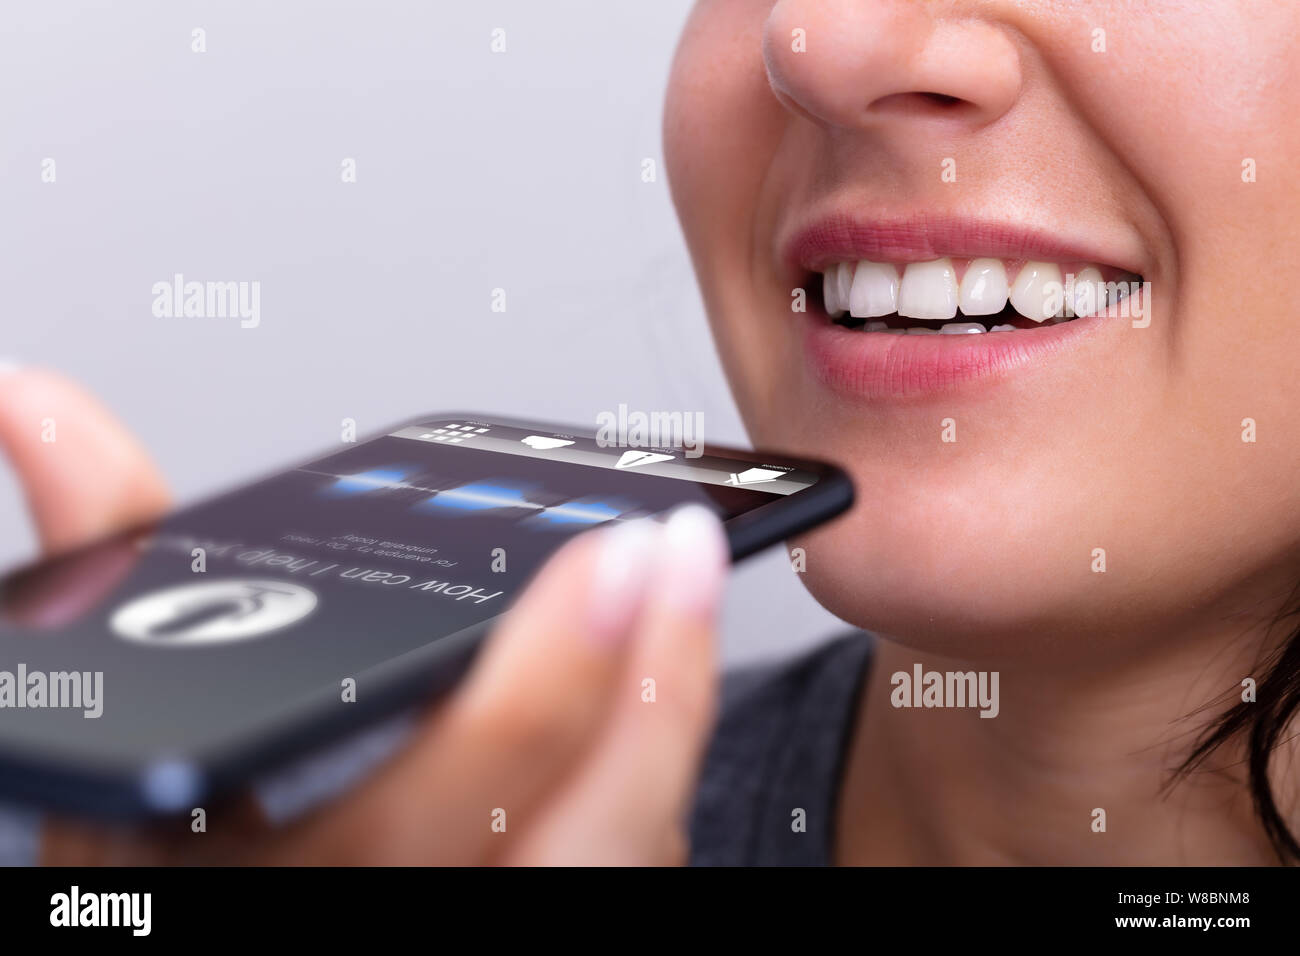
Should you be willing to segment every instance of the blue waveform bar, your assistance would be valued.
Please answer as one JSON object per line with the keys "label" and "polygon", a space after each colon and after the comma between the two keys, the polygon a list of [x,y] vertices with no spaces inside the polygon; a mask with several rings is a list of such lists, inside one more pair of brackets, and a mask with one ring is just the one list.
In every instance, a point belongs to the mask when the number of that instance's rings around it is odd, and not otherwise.
{"label": "blue waveform bar", "polygon": [[603,523],[614,519],[629,509],[628,506],[593,500],[569,502],[549,507],[544,511],[529,518],[528,523],[558,526],[591,525]]}
{"label": "blue waveform bar", "polygon": [[403,487],[404,479],[411,473],[412,469],[386,467],[373,469],[346,476],[339,476],[332,485],[322,491],[331,496],[346,496],[364,494],[369,492]]}
{"label": "blue waveform bar", "polygon": [[419,509],[465,511],[476,511],[523,508],[534,509],[540,507],[528,501],[524,497],[526,489],[487,482],[476,482],[453,489],[440,492],[417,505]]}
{"label": "blue waveform bar", "polygon": [[526,510],[532,512],[523,522],[539,530],[593,526],[613,520],[639,506],[619,499],[603,500],[588,497],[547,507],[529,500],[525,496],[536,489],[533,483],[512,484],[510,479],[482,480],[446,490],[423,487],[421,482],[413,477],[418,469],[413,466],[387,465],[348,475],[333,475],[334,482],[322,490],[322,494],[331,497],[355,496],[375,492],[404,490],[429,495],[413,505],[413,509],[451,515],[506,510]]}

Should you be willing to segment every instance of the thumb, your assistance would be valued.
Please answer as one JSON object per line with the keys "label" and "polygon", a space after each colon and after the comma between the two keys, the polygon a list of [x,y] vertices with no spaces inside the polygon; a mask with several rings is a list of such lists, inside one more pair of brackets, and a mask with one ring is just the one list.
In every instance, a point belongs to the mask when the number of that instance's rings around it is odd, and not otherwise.
{"label": "thumb", "polygon": [[95,398],[66,378],[50,371],[6,366],[0,370],[0,446],[11,462],[26,496],[44,551],[57,552],[156,516],[167,507],[168,497],[163,479],[139,443]]}

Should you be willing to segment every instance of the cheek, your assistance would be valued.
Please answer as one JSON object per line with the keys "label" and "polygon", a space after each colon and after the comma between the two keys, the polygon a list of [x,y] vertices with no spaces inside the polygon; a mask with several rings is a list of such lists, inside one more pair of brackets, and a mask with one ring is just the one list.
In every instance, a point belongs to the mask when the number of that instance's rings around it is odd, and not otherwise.
{"label": "cheek", "polygon": [[696,6],[683,32],[672,66],[664,114],[664,152],[674,199],[699,271],[707,277],[711,263],[732,251],[722,239],[739,237],[738,225],[748,221],[751,204],[783,124],[781,112],[768,87],[761,51],[761,39],[764,5],[747,0],[708,0]]}
{"label": "cheek", "polygon": [[[1300,26],[1300,4],[1270,4],[1266,9],[1241,0],[1173,0],[1155,11],[1124,15],[1098,4],[1069,31],[1051,34],[1047,53],[1077,96],[1074,103],[1141,185],[1142,197],[1131,204],[1150,203],[1152,230],[1178,253],[1152,292],[1168,323],[1164,352],[1169,390],[1183,407],[1172,414],[1210,424],[1238,411],[1237,420],[1259,410],[1270,414],[1278,397],[1292,404],[1300,395],[1300,377],[1286,371],[1300,355],[1300,324],[1292,307],[1300,272],[1300,183],[1292,173],[1300,146],[1300,59],[1296,55]],[[1097,54],[1068,40],[1088,22],[1110,22],[1108,52]],[[1300,419],[1288,436],[1300,441]]]}
{"label": "cheek", "polygon": [[[685,28],[673,64],[665,106],[664,149],[672,195],[724,365],[743,409],[764,403],[761,396],[777,367],[771,362],[772,342],[752,329],[755,276],[769,273],[771,248],[756,249],[754,219],[760,208],[763,184],[789,119],[770,91],[762,54],[762,32],[771,3],[752,0],[705,0],[696,6]],[[755,257],[764,257],[759,271]]]}

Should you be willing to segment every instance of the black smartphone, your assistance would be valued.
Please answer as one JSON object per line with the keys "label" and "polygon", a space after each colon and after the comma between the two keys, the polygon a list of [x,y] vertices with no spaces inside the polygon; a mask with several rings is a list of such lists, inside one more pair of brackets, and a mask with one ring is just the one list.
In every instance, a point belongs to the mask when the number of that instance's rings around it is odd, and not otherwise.
{"label": "black smartphone", "polygon": [[618,447],[590,433],[475,414],[441,414],[425,417],[85,548],[18,570],[0,580],[0,800],[96,817],[136,818],[181,813],[249,783],[256,775],[334,742],[444,691],[462,674],[483,636],[548,556],[567,538],[597,525],[655,515],[683,502],[700,502],[723,518],[735,560],[844,512],[854,497],[847,475],[828,464],[728,449],[696,447]]}

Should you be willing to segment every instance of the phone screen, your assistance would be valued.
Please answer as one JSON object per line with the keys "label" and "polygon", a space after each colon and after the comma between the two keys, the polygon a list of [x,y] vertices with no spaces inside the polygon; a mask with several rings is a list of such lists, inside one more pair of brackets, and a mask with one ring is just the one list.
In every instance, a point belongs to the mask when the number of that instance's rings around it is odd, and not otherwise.
{"label": "phone screen", "polygon": [[689,454],[677,449],[603,447],[596,439],[499,422],[449,418],[415,423],[181,511],[147,527],[8,576],[0,593],[0,749],[116,765],[145,756],[216,751],[322,689],[337,690],[369,668],[499,615],[562,540],[597,525],[646,517],[688,501],[703,503],[727,520],[817,484],[819,473],[786,463]]}

